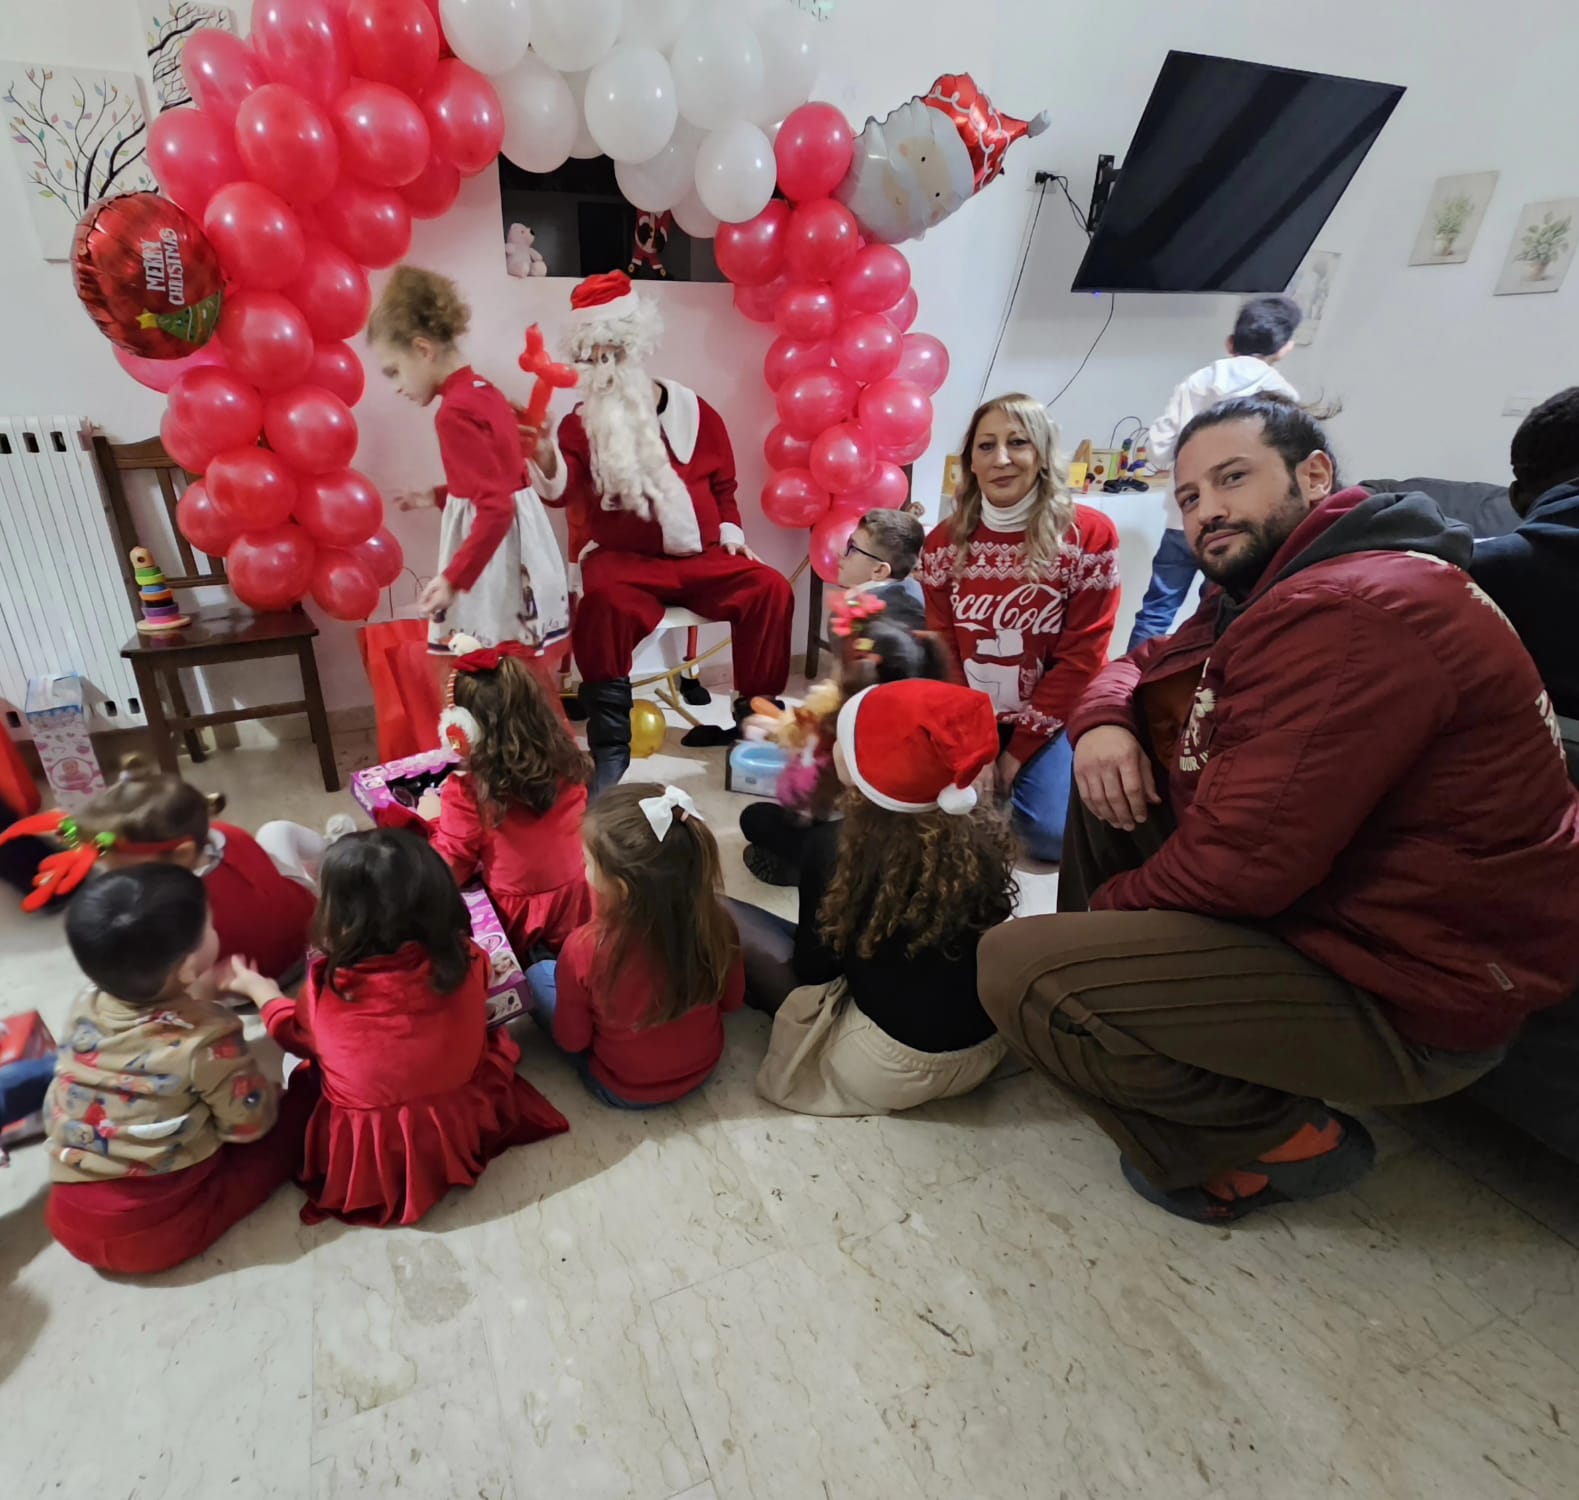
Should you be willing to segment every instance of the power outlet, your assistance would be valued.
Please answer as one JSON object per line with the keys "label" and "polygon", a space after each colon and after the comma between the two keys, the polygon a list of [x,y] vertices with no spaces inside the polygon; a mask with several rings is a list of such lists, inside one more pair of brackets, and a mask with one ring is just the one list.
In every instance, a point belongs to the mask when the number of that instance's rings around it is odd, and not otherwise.
{"label": "power outlet", "polygon": [[1509,417],[1524,417],[1529,415],[1541,398],[1532,394],[1524,393],[1507,396],[1503,409],[1503,415]]}

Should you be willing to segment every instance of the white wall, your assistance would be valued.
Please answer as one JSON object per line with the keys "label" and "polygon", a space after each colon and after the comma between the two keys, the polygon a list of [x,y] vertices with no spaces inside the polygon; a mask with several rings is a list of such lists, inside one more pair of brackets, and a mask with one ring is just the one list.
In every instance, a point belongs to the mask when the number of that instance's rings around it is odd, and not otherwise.
{"label": "white wall", "polygon": [[[935,448],[916,467],[916,492],[935,512],[942,465],[977,400],[1035,198],[1034,170],[1064,171],[1083,206],[1098,153],[1123,154],[1165,50],[1173,46],[1406,83],[1410,90],[1317,245],[1344,255],[1336,290],[1316,346],[1293,355],[1286,370],[1301,391],[1341,396],[1346,408],[1332,428],[1346,471],[1500,479],[1515,421],[1500,414],[1509,393],[1550,391],[1572,381],[1579,277],[1556,296],[1490,297],[1516,214],[1525,201],[1577,193],[1570,72],[1579,26],[1546,0],[1457,0],[1386,7],[1369,0],[1331,0],[1295,27],[1286,8],[1245,0],[1181,7],[1168,0],[1121,0],[1106,6],[1009,0],[841,0],[825,27],[827,63],[819,90],[859,124],[869,112],[881,115],[944,71],[971,71],[1002,109],[1025,116],[1049,107],[1053,129],[1011,151],[1005,176],[922,242],[909,246],[924,328],[949,344],[954,371],[938,398]],[[163,400],[124,377],[73,298],[65,266],[41,263],[25,226],[16,224],[0,245],[7,356],[0,368],[0,410],[86,412],[118,439],[153,431]],[[1175,381],[1219,352],[1235,298],[1125,296],[1092,361],[1053,411],[1067,437],[1105,440],[1119,417],[1156,415]],[[769,332],[734,315],[724,286],[657,287],[670,323],[661,368],[702,391],[731,424],[751,539],[786,570],[797,561],[794,537],[753,518],[763,470],[759,443],[774,419],[758,370]],[[496,185],[484,172],[445,220],[418,225],[410,258],[456,276],[474,305],[473,362],[508,389],[525,391],[514,363],[525,323],[539,318],[554,337],[570,283],[512,280],[503,273]],[[1011,325],[990,378],[991,391],[1021,388],[1049,400],[1078,365],[1108,310],[1107,299],[1067,293],[1084,241],[1061,198],[1049,191]],[[134,0],[80,0],[50,5],[0,0],[4,49],[11,57],[136,69],[142,49]],[[1408,269],[1408,250],[1436,176],[1491,167],[1503,173],[1470,264]],[[388,492],[439,477],[430,421],[380,388],[375,373],[357,413],[364,437],[358,463]],[[1101,502],[1120,522],[1127,598],[1116,639],[1123,641],[1162,519],[1158,500],[1114,496]],[[334,707],[367,699],[351,628],[326,622],[319,654]],[[436,526],[431,513],[392,519],[414,565],[430,567]],[[20,193],[20,176],[8,155],[0,192]]]}

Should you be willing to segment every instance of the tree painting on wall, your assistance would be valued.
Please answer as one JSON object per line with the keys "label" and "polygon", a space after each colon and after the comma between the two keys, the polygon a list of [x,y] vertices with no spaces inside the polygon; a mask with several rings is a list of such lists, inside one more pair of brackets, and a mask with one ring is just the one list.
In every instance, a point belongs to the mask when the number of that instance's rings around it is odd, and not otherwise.
{"label": "tree painting on wall", "polygon": [[15,62],[0,64],[8,81],[3,96],[8,130],[26,187],[26,196],[43,256],[48,260],[68,260],[75,223],[91,203],[110,194],[158,190],[145,158],[147,124],[135,76],[125,73]]}
{"label": "tree painting on wall", "polygon": [[1509,295],[1557,292],[1562,285],[1579,243],[1579,198],[1534,203],[1526,206],[1520,215],[1496,291],[1496,295]]}
{"label": "tree painting on wall", "polygon": [[159,112],[192,102],[182,72],[182,54],[188,37],[197,30],[206,28],[230,31],[234,30],[232,12],[224,6],[201,3],[197,0],[140,0],[144,23],[149,70]]}
{"label": "tree painting on wall", "polygon": [[1410,265],[1440,265],[1464,263],[1468,260],[1500,174],[1493,171],[1457,175],[1439,179],[1434,186],[1410,258]]}

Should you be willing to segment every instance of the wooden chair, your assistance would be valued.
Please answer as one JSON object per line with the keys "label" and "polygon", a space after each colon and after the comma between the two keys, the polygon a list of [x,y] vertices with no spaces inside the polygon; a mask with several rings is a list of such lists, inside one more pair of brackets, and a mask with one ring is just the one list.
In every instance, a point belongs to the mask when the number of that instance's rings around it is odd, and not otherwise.
{"label": "wooden chair", "polygon": [[[256,614],[238,602],[184,609],[192,619],[188,627],[162,635],[132,634],[120,654],[131,663],[159,764],[168,772],[177,771],[177,735],[183,736],[193,762],[205,760],[200,728],[306,713],[326,791],[339,791],[340,782],[313,649],[317,628],[299,606],[285,612]],[[227,585],[224,559],[212,559],[200,570],[195,553],[176,525],[175,510],[188,477],[169,456],[158,439],[115,445],[100,435],[93,438],[94,455],[134,619],[141,618],[138,590],[128,553],[143,542],[126,492],[125,475],[136,473],[154,474],[182,568],[180,576],[165,575],[172,592]],[[304,693],[300,700],[193,715],[179,676],[182,670],[295,655]],[[163,694],[167,687],[173,712],[167,712]]]}

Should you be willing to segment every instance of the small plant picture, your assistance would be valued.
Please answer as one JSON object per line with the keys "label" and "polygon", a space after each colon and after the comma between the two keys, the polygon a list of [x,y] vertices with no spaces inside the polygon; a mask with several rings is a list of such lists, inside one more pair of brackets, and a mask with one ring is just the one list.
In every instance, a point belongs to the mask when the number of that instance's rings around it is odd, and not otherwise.
{"label": "small plant picture", "polygon": [[1496,295],[1509,295],[1556,292],[1561,286],[1573,259],[1579,236],[1579,198],[1534,203],[1526,206],[1519,216],[1502,274],[1496,288]]}
{"label": "small plant picture", "polygon": [[1499,176],[1496,171],[1441,177],[1434,186],[1410,258],[1410,265],[1440,265],[1464,263],[1468,260]]}

